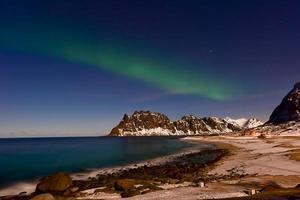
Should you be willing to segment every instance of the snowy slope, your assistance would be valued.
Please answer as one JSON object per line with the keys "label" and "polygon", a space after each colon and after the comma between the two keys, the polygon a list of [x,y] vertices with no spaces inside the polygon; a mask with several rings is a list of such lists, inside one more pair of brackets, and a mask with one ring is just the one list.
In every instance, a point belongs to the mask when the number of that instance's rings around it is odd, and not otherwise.
{"label": "snowy slope", "polygon": [[227,118],[223,119],[229,123],[234,124],[242,128],[243,129],[247,129],[256,127],[261,125],[264,124],[264,123],[259,120],[255,118],[245,119],[247,118],[233,119],[229,117],[225,117]]}

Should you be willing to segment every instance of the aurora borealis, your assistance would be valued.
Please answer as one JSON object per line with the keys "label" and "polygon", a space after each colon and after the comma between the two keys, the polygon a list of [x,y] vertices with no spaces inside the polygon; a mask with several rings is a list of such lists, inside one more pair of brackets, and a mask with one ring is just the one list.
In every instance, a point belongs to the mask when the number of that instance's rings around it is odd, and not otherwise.
{"label": "aurora borealis", "polygon": [[94,135],[105,134],[119,119],[125,112],[130,113],[135,110],[145,109],[164,113],[174,118],[187,114],[206,116],[257,117],[263,120],[267,118],[270,111],[294,82],[299,81],[300,63],[297,52],[300,52],[300,18],[298,14],[299,2],[291,0],[283,1],[254,0],[250,1],[229,0],[225,2],[214,0],[190,0],[118,1],[46,0],[41,2],[34,0],[23,1],[19,0],[5,0],[0,2],[0,88],[1,95],[0,104],[0,136],[25,136],[31,132],[35,135],[48,135],[54,132],[58,135]]}
{"label": "aurora borealis", "polygon": [[[112,41],[108,42],[100,38],[92,38],[86,35],[76,36],[76,32],[57,29],[57,27],[47,30],[47,28],[25,27],[6,31],[4,26],[2,33],[0,33],[2,45],[9,49],[12,48],[20,51],[29,52],[56,58],[62,58],[68,61],[78,62],[93,67],[97,67],[129,78],[133,78],[147,83],[153,86],[167,91],[171,93],[189,95],[196,95],[218,100],[223,100],[231,98],[237,90],[231,85],[221,76],[214,77],[210,74],[201,72],[201,67],[196,74],[184,70],[177,64],[173,65],[169,62],[156,60],[148,56],[138,54],[129,44],[126,46],[119,42]],[[10,34],[13,32],[22,34]],[[191,66],[185,66],[187,69]]]}

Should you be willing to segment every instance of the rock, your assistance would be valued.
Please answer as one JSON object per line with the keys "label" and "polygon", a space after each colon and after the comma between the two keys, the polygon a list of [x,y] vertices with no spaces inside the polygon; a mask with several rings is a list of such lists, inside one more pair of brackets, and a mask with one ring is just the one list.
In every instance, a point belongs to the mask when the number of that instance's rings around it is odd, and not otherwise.
{"label": "rock", "polygon": [[266,139],[266,137],[267,139],[266,134],[260,134],[260,135],[256,137],[259,139]]}
{"label": "rock", "polygon": [[172,184],[176,184],[180,181],[178,179],[168,178],[166,181],[167,183]]}
{"label": "rock", "polygon": [[74,196],[75,195],[75,191],[76,192],[80,189],[77,187],[70,187],[63,192],[63,196],[67,197],[70,196]]}
{"label": "rock", "polygon": [[113,188],[108,187],[104,187],[106,188],[96,189],[94,193],[98,193],[101,192],[106,193],[110,193],[114,194],[115,193],[115,189],[114,191]]}
{"label": "rock", "polygon": [[19,196],[27,195],[26,194],[28,193],[25,191],[21,192],[20,191]]}
{"label": "rock", "polygon": [[72,187],[68,189],[72,192],[72,193],[78,191],[80,189],[77,187]]}
{"label": "rock", "polygon": [[49,193],[56,192],[62,192],[69,188],[73,184],[72,181],[71,177],[67,174],[62,172],[60,172],[53,175],[43,178],[38,185],[37,184],[36,190],[38,193],[47,192],[51,192]]}
{"label": "rock", "polygon": [[124,191],[134,188],[134,187],[136,183],[137,182],[133,179],[120,179],[116,181],[114,185],[115,189],[119,191]]}
{"label": "rock", "polygon": [[141,192],[135,189],[128,189],[130,190],[125,190],[125,191],[121,193],[121,197],[124,198],[130,197],[142,194],[140,193]]}
{"label": "rock", "polygon": [[269,182],[271,183],[267,183],[269,184],[267,185],[260,190],[260,192],[277,191],[275,190],[282,189],[282,187],[275,182]]}
{"label": "rock", "polygon": [[74,197],[83,197],[87,194],[80,192],[76,192],[74,195]]}
{"label": "rock", "polygon": [[294,188],[300,188],[300,184],[299,184]]}
{"label": "rock", "polygon": [[72,192],[71,191],[67,189],[67,191],[66,189],[63,193],[63,196],[67,197],[72,195]]}
{"label": "rock", "polygon": [[54,196],[52,194],[46,193],[45,194],[41,194],[37,195],[30,199],[33,200],[55,200]]}
{"label": "rock", "polygon": [[154,191],[161,190],[163,189],[155,185],[151,184],[147,184],[146,186],[149,190],[150,191]]}
{"label": "rock", "polygon": [[268,123],[277,124],[279,124],[291,121],[296,121],[300,120],[300,82],[299,82],[295,84],[293,89],[285,96],[279,106],[277,106],[275,110],[272,113],[269,119]]}
{"label": "rock", "polygon": [[114,128],[112,130],[110,134],[112,136],[139,134],[143,129],[147,129],[152,130],[158,128],[164,129],[166,130],[175,131],[173,124],[171,122],[167,116],[159,113],[156,113],[148,111],[136,111],[130,116],[129,117],[126,113],[120,123]]}

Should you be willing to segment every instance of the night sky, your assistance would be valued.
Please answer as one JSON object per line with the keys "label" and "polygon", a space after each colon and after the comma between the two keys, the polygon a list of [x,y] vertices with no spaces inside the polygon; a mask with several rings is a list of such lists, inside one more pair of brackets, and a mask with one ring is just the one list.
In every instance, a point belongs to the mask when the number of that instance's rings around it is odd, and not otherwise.
{"label": "night sky", "polygon": [[131,113],[135,110],[148,110],[165,113],[174,121],[184,115],[194,114],[201,117],[210,116],[239,118],[244,117],[256,117],[262,120],[266,120],[274,108],[300,78],[300,0],[133,0],[54,0],[32,1],[0,0],[0,137],[105,135],[121,119],[124,113]]}

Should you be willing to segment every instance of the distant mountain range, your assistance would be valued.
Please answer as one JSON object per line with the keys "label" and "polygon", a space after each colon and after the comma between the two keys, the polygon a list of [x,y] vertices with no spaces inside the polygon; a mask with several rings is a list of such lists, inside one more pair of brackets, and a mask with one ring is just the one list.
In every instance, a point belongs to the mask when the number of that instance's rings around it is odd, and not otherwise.
{"label": "distant mountain range", "polygon": [[162,135],[166,136],[173,135],[192,135],[215,134],[228,133],[236,131],[240,131],[246,128],[254,127],[264,124],[258,120],[254,118],[246,119],[239,119],[235,120],[228,117],[224,119],[215,117],[208,117],[200,118],[191,115],[182,117],[181,119],[176,121],[172,121],[165,115],[160,113],[147,111],[136,111],[131,115],[125,114],[123,118],[119,124],[113,128],[110,134],[112,136],[147,136]]}
{"label": "distant mountain range", "polygon": [[263,125],[263,124],[264,123],[259,120],[255,118],[250,118],[248,119],[244,118],[236,119],[232,119],[228,117],[227,116],[224,120],[228,122],[229,123],[231,123],[236,125],[240,127],[242,128],[240,129],[247,129],[252,128]]}
{"label": "distant mountain range", "polygon": [[[228,117],[224,118],[225,119],[214,117],[206,117],[202,118],[191,115],[182,117],[180,120],[172,121],[165,115],[157,112],[143,111],[136,111],[131,115],[125,114],[123,118],[117,126],[112,129],[109,135],[112,136],[154,136],[199,135],[222,134],[252,130],[265,132],[266,131],[272,132],[273,129],[280,133],[281,126],[293,130],[291,127],[300,127],[299,123],[300,119],[300,82],[295,84],[293,89],[285,96],[281,103],[272,113],[267,123],[264,123],[255,118],[245,119],[246,118],[236,119],[232,119]],[[285,124],[287,125],[280,125]]]}

